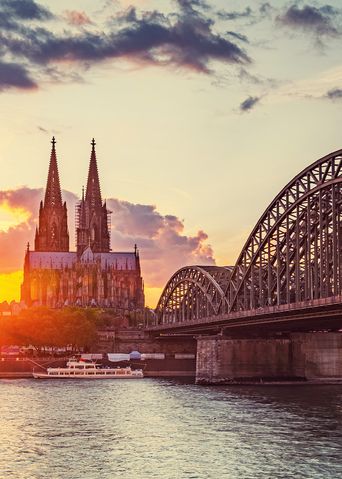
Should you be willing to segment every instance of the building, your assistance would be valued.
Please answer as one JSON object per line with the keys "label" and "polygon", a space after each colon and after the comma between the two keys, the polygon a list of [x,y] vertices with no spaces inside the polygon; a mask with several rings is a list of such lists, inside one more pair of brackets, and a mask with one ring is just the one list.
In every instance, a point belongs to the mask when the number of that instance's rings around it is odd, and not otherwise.
{"label": "building", "polygon": [[36,230],[34,251],[31,251],[28,243],[24,264],[24,278],[21,290],[21,299],[29,306],[45,305],[51,307],[60,307],[73,305],[82,307],[91,306],[114,308],[120,311],[140,309],[144,307],[143,281],[141,275],[139,252],[135,244],[133,252],[112,252],[110,246],[110,212],[102,201],[95,149],[95,141],[93,140],[86,191],[82,193],[82,198],[76,207],[76,251],[69,251],[69,235],[66,203],[62,199],[57,162],[55,138],[53,138],[47,183],[44,201],[41,201],[39,209],[39,224]]}

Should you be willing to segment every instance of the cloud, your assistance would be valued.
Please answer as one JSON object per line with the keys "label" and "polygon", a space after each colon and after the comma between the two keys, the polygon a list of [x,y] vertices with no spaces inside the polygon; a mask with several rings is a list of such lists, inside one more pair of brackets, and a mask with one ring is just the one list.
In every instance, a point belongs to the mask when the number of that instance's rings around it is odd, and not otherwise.
{"label": "cloud", "polygon": [[211,8],[208,3],[203,0],[176,0],[176,1],[183,12],[192,13],[198,8],[204,10],[210,10]]}
{"label": "cloud", "polygon": [[42,198],[43,198],[44,192],[43,188],[37,188],[33,189],[28,187],[21,187],[16,189],[10,190],[4,190],[0,191],[0,205],[7,203],[9,207],[16,208],[22,208],[30,213],[30,218],[35,219],[38,213],[39,203]]}
{"label": "cloud", "polygon": [[13,18],[24,20],[45,20],[53,18],[52,14],[47,8],[40,5],[33,0],[0,0],[0,14],[3,13]]}
{"label": "cloud", "polygon": [[136,22],[137,20],[137,8],[131,5],[126,9],[124,10],[119,12],[114,16],[113,20],[114,20],[120,24],[121,23],[127,23]]}
{"label": "cloud", "polygon": [[[281,103],[291,101],[295,98],[307,100],[325,100],[329,99],[332,100],[338,96],[338,92],[334,93],[334,91],[340,89],[336,85],[342,85],[342,67],[338,66],[327,70],[318,72],[316,75],[306,78],[281,84],[277,87],[270,90],[265,98],[265,101],[273,103]],[[331,91],[330,95],[327,94]]]}
{"label": "cloud", "polygon": [[[140,18],[146,22],[169,24],[168,16],[156,10],[148,11],[142,11],[139,13],[136,7],[131,5],[126,9],[116,13],[109,23],[113,25],[118,24],[139,24]],[[178,16],[175,14],[171,14],[171,16]],[[192,14],[196,13],[193,9]]]}
{"label": "cloud", "polygon": [[28,24],[34,22],[40,22],[50,20],[54,18],[54,16],[47,8],[42,6],[33,0],[0,0],[0,33],[1,31],[0,40],[0,56],[5,56],[7,52],[3,47],[1,40],[1,38],[6,38],[6,33],[13,34],[21,36],[25,36],[26,32],[32,31],[32,27],[29,27]]}
{"label": "cloud", "polygon": [[[1,10],[1,5],[0,8],[0,27],[2,31],[7,30],[15,30],[19,28],[18,24],[10,17],[9,16],[6,12],[2,11]],[[0,52],[1,54],[1,49]]]}
{"label": "cloud", "polygon": [[151,287],[162,287],[174,272],[184,265],[197,264],[215,264],[214,254],[211,246],[207,244],[208,235],[203,231],[191,236],[184,233],[184,222],[174,215],[163,215],[152,205],[135,204],[117,199],[108,199],[107,203],[108,207],[113,213],[111,217],[112,225],[112,247],[114,251],[122,249],[130,250],[136,242],[141,251],[143,274],[147,285]]}
{"label": "cloud", "polygon": [[225,20],[235,20],[243,18],[248,18],[252,17],[253,13],[251,8],[246,6],[245,10],[239,12],[235,11],[230,12],[222,10],[218,11],[217,14],[220,19]]}
{"label": "cloud", "polygon": [[267,85],[270,87],[274,87],[274,80],[270,78],[265,78],[258,75],[254,75],[249,72],[243,67],[241,67],[238,74],[239,76],[240,81],[250,83],[256,85],[263,85],[261,84]]}
{"label": "cloud", "polygon": [[243,10],[239,11],[234,11],[220,10],[216,12],[217,18],[223,21],[229,21],[248,20],[248,24],[251,25],[259,22],[268,17],[270,17],[274,10],[274,8],[267,2],[259,4],[258,8],[253,9],[248,6]]}
{"label": "cloud", "polygon": [[338,27],[336,24],[336,20],[339,15],[338,10],[329,5],[318,7],[307,5],[300,7],[295,4],[290,6],[290,7],[277,17],[277,21],[283,25],[290,28],[312,34],[319,38],[323,36],[337,36],[340,32]]}
{"label": "cloud", "polygon": [[107,205],[111,211],[113,211],[112,219],[114,227],[123,235],[132,236],[131,235],[152,237],[156,235],[159,230],[163,225],[163,216],[157,212],[155,206],[151,205],[132,204],[132,203],[125,201],[121,201],[117,199],[107,200]]}
{"label": "cloud", "polygon": [[260,100],[260,97],[254,97],[250,96],[244,100],[240,105],[239,108],[241,112],[247,112],[251,111]]}
{"label": "cloud", "polygon": [[66,10],[64,13],[64,18],[66,19],[67,23],[71,25],[78,26],[88,25],[92,23],[90,19],[84,11],[70,10]]}
{"label": "cloud", "polygon": [[342,89],[340,88],[335,88],[330,90],[326,93],[326,97],[329,99],[334,100],[341,100],[342,98]]}
{"label": "cloud", "polygon": [[[175,12],[165,15],[155,10],[138,12],[135,7],[131,7],[111,18],[106,31],[98,31],[94,28],[82,28],[82,32],[76,33],[65,30],[59,34],[45,28],[12,24],[3,29],[0,35],[2,50],[17,61],[28,62],[32,68],[36,65],[52,66],[67,64],[88,67],[108,60],[123,59],[143,65],[151,65],[163,67],[174,67],[208,74],[212,73],[211,63],[215,61],[235,65],[246,65],[252,61],[246,52],[233,41],[236,39],[245,40],[240,34],[231,32],[227,35],[220,34],[214,31],[214,21],[208,14],[209,6],[201,0],[178,0],[176,4],[178,8]],[[81,23],[85,27],[88,18],[81,12],[69,12],[69,21]],[[8,33],[9,28],[15,31],[15,35]]]}
{"label": "cloud", "polygon": [[37,85],[35,81],[31,79],[29,74],[25,67],[17,63],[12,63],[4,62],[0,61],[0,91],[5,89],[14,88],[22,90],[32,90],[37,88]]}
{"label": "cloud", "polygon": [[275,84],[270,83],[270,87],[267,91],[265,90],[256,98],[263,99],[263,104],[280,104],[294,101],[294,100],[317,101],[338,101],[342,99],[342,89],[338,85],[342,85],[342,66],[338,66],[327,70],[318,72],[317,74],[310,77],[294,81]]}
{"label": "cloud", "polygon": [[[152,205],[135,204],[125,201],[112,198],[107,201],[108,208],[113,211],[111,242],[113,251],[133,251],[133,246],[137,242],[141,255],[143,276],[147,285],[151,287],[163,287],[171,275],[179,268],[185,265],[196,264],[215,264],[213,250],[207,242],[208,238],[207,233],[200,231],[194,235],[187,235],[184,231],[184,222],[173,215],[163,215]],[[28,241],[33,245],[34,235],[38,217],[39,204],[44,195],[44,188],[34,189],[22,187],[14,190],[0,191],[0,208],[22,210],[25,214],[22,221],[5,231],[0,231],[0,271],[8,273],[22,269],[25,248]],[[76,195],[68,191],[63,191],[63,197],[67,202],[68,208],[70,239],[71,246],[73,241],[74,221],[74,209],[77,199]]]}
{"label": "cloud", "polygon": [[35,221],[38,211],[39,203],[43,195],[43,189],[34,189],[24,187],[14,190],[0,191],[0,208],[4,207],[11,209],[23,209],[27,214],[25,220],[10,228],[6,231],[0,231],[0,269],[2,273],[15,271],[21,268],[23,264],[24,252],[27,242],[32,240],[35,228]]}
{"label": "cloud", "polygon": [[265,2],[260,5],[259,10],[260,14],[264,16],[270,16],[274,9],[270,3],[269,2]]}
{"label": "cloud", "polygon": [[228,30],[227,35],[234,37],[233,38],[246,43],[249,43],[247,36],[244,35],[236,32],[230,31],[229,32]]}

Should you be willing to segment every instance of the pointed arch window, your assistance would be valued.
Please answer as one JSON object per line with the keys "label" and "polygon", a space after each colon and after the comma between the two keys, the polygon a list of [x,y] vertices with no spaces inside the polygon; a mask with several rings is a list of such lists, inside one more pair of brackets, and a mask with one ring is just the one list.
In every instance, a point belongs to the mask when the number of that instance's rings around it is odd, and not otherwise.
{"label": "pointed arch window", "polygon": [[56,242],[57,240],[57,236],[58,232],[56,223],[54,222],[53,221],[51,228],[51,239],[52,243]]}

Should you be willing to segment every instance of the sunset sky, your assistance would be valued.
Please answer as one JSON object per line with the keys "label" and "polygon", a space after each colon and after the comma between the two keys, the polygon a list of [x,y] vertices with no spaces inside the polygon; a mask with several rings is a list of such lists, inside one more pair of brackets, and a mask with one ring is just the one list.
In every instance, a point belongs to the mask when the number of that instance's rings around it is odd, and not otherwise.
{"label": "sunset sky", "polygon": [[82,0],[66,1],[0,0],[0,95],[1,113],[0,134],[0,300],[18,299],[24,253],[28,240],[32,245],[39,204],[46,182],[52,135],[56,136],[60,178],[68,208],[71,246],[74,250],[74,206],[86,181],[91,137],[95,137],[102,193],[112,211],[112,247],[114,251],[132,250],[135,242],[140,248],[148,305],[154,306],[165,283],[174,271],[186,264],[233,265],[253,226],[280,189],[303,168],[322,156],[342,147],[341,113],[342,101],[342,1],[319,2],[263,1],[143,0]]}

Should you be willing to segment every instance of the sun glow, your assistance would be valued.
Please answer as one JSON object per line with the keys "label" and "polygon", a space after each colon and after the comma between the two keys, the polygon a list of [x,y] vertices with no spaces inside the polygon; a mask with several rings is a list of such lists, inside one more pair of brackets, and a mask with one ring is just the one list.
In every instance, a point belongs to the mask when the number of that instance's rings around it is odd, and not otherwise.
{"label": "sun glow", "polygon": [[157,305],[159,299],[164,288],[160,287],[145,287],[145,305],[151,308],[155,308]]}
{"label": "sun glow", "polygon": [[[23,272],[21,271],[17,271],[9,273],[4,273],[0,274],[0,302],[7,301],[9,302],[13,300],[18,301],[20,300],[20,287],[22,283],[23,279]],[[153,287],[145,287],[145,301],[146,305],[152,308],[155,308],[158,302],[160,296],[162,292],[163,288]]]}
{"label": "sun glow", "polygon": [[10,228],[18,225],[19,224],[27,222],[31,215],[30,212],[20,207],[14,207],[9,205],[7,201],[3,201],[0,205],[0,231],[7,232]]}
{"label": "sun glow", "polygon": [[4,273],[0,274],[0,302],[7,301],[9,302],[13,300],[18,301],[20,300],[20,286],[22,282],[23,278],[23,272],[21,271],[17,271],[9,273]]}

